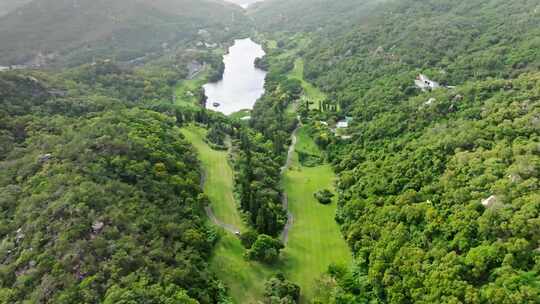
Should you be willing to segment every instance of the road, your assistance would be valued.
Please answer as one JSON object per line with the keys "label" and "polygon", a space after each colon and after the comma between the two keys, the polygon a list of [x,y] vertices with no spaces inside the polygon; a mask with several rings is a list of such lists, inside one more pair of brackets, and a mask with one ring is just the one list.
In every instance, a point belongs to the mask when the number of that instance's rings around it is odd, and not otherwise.
{"label": "road", "polygon": [[[294,217],[292,213],[288,210],[288,196],[284,191],[281,198],[283,208],[287,211],[287,221],[284,227],[281,235],[281,239],[284,245],[286,245],[288,241],[289,232],[294,222]],[[207,206],[204,208],[207,215],[215,225],[216,225],[236,236],[240,235],[240,230],[239,228],[221,221],[216,217],[211,207]],[[285,164],[281,168],[281,175],[285,174],[291,165],[294,154],[297,141],[297,135],[299,128],[302,126],[299,124],[292,133],[291,138],[291,144],[289,147]],[[201,189],[204,189],[206,178],[206,172],[202,171],[201,176],[200,185]],[[230,138],[226,141],[230,146]]]}
{"label": "road", "polygon": [[[205,211],[207,215],[211,220],[214,224],[220,227],[234,235],[237,236],[240,234],[240,229],[229,224],[227,224],[221,221],[217,218],[213,212],[212,208],[209,206],[205,206]],[[201,172],[200,185],[201,189],[204,189],[204,187],[206,179],[206,173],[204,170]]]}
{"label": "road", "polygon": [[[287,212],[287,222],[284,227],[281,235],[281,239],[284,245],[286,245],[288,241],[289,232],[294,222],[294,217],[292,213],[288,209],[288,198],[287,193],[284,192],[282,195],[282,203],[283,207]],[[297,141],[297,135],[298,131],[301,126],[300,119],[298,119],[299,123],[293,132],[291,136],[291,144],[289,147],[287,157],[285,164],[281,169],[281,175],[283,176],[287,171],[291,165],[294,154]]]}

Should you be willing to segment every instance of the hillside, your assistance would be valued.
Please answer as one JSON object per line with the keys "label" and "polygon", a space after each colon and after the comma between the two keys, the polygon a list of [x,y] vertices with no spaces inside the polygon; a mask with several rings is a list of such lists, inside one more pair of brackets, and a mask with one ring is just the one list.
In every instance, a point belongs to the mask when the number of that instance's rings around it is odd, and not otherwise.
{"label": "hillside", "polygon": [[[540,297],[540,0],[267,0],[244,9],[238,6],[251,0],[167,0],[35,0],[0,17],[0,64],[49,64],[57,69],[0,71],[0,303],[70,303],[303,304],[410,303],[536,304]],[[226,68],[221,59],[228,40],[248,34],[264,47],[266,55],[253,63],[266,71],[265,91],[252,108],[227,116],[202,107],[206,100],[201,85],[219,77]],[[153,59],[137,65],[125,62],[145,55]]]}
{"label": "hillside", "polygon": [[[132,71],[122,70],[110,64],[98,64],[92,67],[88,66],[56,75],[8,73],[0,73],[0,194],[0,303],[172,303],[214,303],[226,297],[225,290],[206,266],[217,234],[205,224],[198,163],[195,152],[180,132],[174,112],[188,115],[188,111],[170,105],[161,114],[157,100],[166,85],[164,78],[142,89],[143,78]],[[154,82],[145,74],[147,83]]]}
{"label": "hillside", "polygon": [[[340,203],[337,219],[356,259],[353,269],[332,268],[322,280],[326,286],[320,296],[325,303],[536,303],[540,295],[539,238],[532,232],[539,230],[538,180],[539,176],[540,88],[538,69],[540,65],[540,31],[540,2],[527,0],[513,1],[409,1],[382,2],[370,14],[337,31],[331,26],[316,30],[292,26],[295,32],[307,31],[311,42],[295,51],[305,59],[304,78],[328,95],[323,111],[309,111],[304,120],[317,130],[316,141],[326,149],[339,175]],[[296,45],[295,40],[281,34],[279,43],[285,50],[275,59],[291,70],[293,60],[284,56]],[[444,86],[436,90],[423,92],[415,87],[414,80],[421,72]],[[347,131],[353,138],[343,139],[333,135],[329,126],[348,116],[351,124]],[[274,13],[273,17],[291,21],[302,11],[292,8]],[[332,9],[318,11],[322,20],[333,17]]]}
{"label": "hillside", "polygon": [[305,31],[334,32],[342,32],[360,20],[367,18],[376,10],[379,5],[389,1],[385,0],[367,0],[363,1],[349,0],[332,1],[324,0],[266,0],[268,1],[258,2],[249,8],[249,14],[255,19],[258,28],[269,33],[274,33],[282,31],[289,32]]}
{"label": "hillside", "polygon": [[[35,1],[0,18],[0,65],[19,64],[67,63],[73,65],[91,61],[95,58],[114,58],[124,61],[140,57],[152,52],[160,52],[173,47],[180,42],[186,43],[195,39],[219,42],[236,32],[246,20],[241,13],[241,9],[231,4],[212,0],[183,0],[179,1],[165,0],[154,1],[146,0],[91,1],[57,0]],[[200,29],[206,29],[204,37],[197,36]]]}
{"label": "hillside", "polygon": [[[333,37],[321,37],[315,41],[306,56],[305,76],[324,90],[336,92],[336,101],[345,107],[359,100],[371,91],[377,91],[383,86],[387,88],[387,98],[397,100],[414,91],[407,90],[420,72],[443,84],[457,85],[471,79],[484,79],[488,77],[499,77],[510,78],[527,71],[534,71],[539,67],[540,55],[535,50],[540,44],[540,10],[538,1],[525,0],[509,2],[492,0],[483,2],[409,1],[397,1],[386,5],[376,12],[377,17]],[[383,104],[372,105],[379,111],[387,110]]]}

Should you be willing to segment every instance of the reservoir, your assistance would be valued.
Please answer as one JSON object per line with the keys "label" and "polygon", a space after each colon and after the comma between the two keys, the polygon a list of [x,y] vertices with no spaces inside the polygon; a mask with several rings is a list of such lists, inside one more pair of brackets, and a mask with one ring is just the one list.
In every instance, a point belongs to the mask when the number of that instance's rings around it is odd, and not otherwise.
{"label": "reservoir", "polygon": [[264,87],[266,72],[254,67],[255,59],[263,57],[266,54],[260,45],[248,38],[244,39],[235,40],[234,44],[229,48],[229,52],[224,57],[225,68],[222,80],[204,85],[204,90],[207,97],[207,108],[221,112],[227,115],[245,109],[252,109],[257,99],[261,97],[264,92]]}

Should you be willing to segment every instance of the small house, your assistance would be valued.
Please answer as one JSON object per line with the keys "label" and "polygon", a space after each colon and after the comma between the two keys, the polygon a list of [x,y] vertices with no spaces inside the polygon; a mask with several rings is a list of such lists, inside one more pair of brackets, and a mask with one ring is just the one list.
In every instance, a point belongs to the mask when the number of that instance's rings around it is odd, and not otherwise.
{"label": "small house", "polygon": [[336,126],[339,129],[344,129],[349,127],[349,122],[345,120],[341,120],[343,121],[339,121]]}
{"label": "small house", "polygon": [[498,201],[496,196],[494,195],[491,196],[481,201],[481,204],[486,208],[490,208],[494,206]]}
{"label": "small house", "polygon": [[429,79],[426,75],[420,74],[419,74],[415,80],[415,84],[417,88],[421,89],[423,91],[430,91],[436,89],[440,87],[440,84],[436,82]]}
{"label": "small house", "polygon": [[348,116],[344,118],[346,119],[341,120],[337,122],[336,128],[341,129],[345,129],[349,127],[350,123],[352,123],[353,119],[353,118]]}

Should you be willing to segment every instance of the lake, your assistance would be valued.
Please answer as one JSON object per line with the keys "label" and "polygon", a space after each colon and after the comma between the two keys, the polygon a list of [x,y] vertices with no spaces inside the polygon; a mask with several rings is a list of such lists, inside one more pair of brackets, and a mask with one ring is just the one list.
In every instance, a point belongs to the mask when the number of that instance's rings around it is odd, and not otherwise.
{"label": "lake", "polygon": [[[266,72],[255,67],[254,64],[256,58],[264,57],[265,53],[260,45],[248,38],[244,39],[235,40],[234,44],[229,48],[229,52],[225,55],[223,60],[225,65],[223,79],[217,82],[204,85],[204,90],[207,97],[207,108],[221,112],[227,115],[245,109],[252,109],[257,99],[261,97],[264,92],[264,87]],[[214,103],[219,103],[220,107],[214,107]]]}

